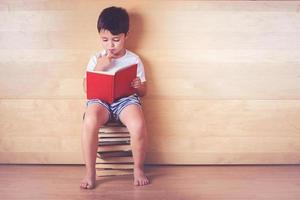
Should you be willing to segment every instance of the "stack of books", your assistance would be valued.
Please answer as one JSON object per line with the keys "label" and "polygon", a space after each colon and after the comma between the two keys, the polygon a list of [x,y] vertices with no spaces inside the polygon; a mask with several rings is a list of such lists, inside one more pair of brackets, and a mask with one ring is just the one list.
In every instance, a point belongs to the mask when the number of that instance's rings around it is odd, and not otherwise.
{"label": "stack of books", "polygon": [[117,123],[110,123],[100,128],[98,136],[98,148],[96,164],[96,170],[97,176],[105,176],[122,175],[133,174],[133,163],[132,152],[130,144],[130,136],[128,131],[126,127]]}

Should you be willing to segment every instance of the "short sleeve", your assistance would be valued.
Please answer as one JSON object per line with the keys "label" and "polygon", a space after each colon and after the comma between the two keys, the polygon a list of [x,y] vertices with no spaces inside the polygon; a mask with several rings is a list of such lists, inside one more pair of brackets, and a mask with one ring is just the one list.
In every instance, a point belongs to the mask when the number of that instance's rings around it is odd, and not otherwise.
{"label": "short sleeve", "polygon": [[[94,69],[97,63],[97,54],[92,56],[91,56],[86,68],[86,71],[94,71]],[[84,75],[84,79],[86,76],[86,72]]]}
{"label": "short sleeve", "polygon": [[85,70],[89,71],[93,71],[97,63],[97,59],[95,55],[91,57],[87,65],[87,69]]}
{"label": "short sleeve", "polygon": [[146,80],[144,68],[144,66],[140,58],[138,56],[137,61],[138,59],[137,64],[137,75],[141,80],[141,82],[145,82]]}

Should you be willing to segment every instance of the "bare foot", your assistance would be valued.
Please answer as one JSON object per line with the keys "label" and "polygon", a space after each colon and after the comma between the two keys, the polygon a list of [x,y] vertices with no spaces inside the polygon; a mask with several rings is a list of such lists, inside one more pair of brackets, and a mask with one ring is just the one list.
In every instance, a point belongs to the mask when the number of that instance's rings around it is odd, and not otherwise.
{"label": "bare foot", "polygon": [[135,169],[134,167],[134,185],[137,186],[142,186],[146,185],[150,183],[149,179],[145,176],[143,169],[141,168],[136,167]]}
{"label": "bare foot", "polygon": [[91,189],[95,188],[96,177],[95,172],[91,173],[92,174],[86,173],[88,174],[84,177],[86,178],[83,178],[80,184],[80,188],[83,189]]}

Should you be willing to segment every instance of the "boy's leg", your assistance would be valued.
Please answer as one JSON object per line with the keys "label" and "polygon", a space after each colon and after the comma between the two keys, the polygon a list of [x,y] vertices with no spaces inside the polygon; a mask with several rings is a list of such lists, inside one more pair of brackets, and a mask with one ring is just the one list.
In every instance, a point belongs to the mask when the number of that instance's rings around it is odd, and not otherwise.
{"label": "boy's leg", "polygon": [[83,129],[81,138],[83,155],[86,167],[86,174],[85,178],[81,182],[80,187],[84,189],[91,189],[95,187],[95,182],[96,176],[95,165],[97,153],[98,139],[98,131],[101,126],[108,121],[109,117],[109,111],[102,105],[94,103],[89,105],[86,110],[84,119],[83,124]]}
{"label": "boy's leg", "polygon": [[148,184],[149,184],[149,179],[145,176],[144,171],[144,163],[146,151],[147,139],[147,134],[145,121],[142,109],[139,105],[131,104],[127,106],[121,111],[121,112],[119,116],[120,121],[127,127],[130,133],[131,137],[131,143],[134,162],[134,185],[141,186]]}

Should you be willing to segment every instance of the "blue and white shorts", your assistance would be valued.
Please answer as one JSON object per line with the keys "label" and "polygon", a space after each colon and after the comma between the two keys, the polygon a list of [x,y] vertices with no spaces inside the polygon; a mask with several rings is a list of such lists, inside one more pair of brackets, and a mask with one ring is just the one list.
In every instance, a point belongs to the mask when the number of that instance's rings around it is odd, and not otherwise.
{"label": "blue and white shorts", "polygon": [[108,110],[110,114],[109,121],[120,121],[119,116],[121,112],[126,106],[134,104],[135,105],[141,106],[141,104],[140,99],[138,95],[135,94],[133,95],[119,99],[111,104],[109,104],[99,99],[91,99],[86,102],[86,106],[88,106],[91,104],[99,104],[103,106]]}

